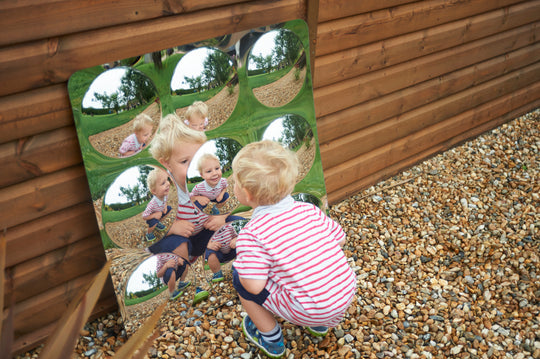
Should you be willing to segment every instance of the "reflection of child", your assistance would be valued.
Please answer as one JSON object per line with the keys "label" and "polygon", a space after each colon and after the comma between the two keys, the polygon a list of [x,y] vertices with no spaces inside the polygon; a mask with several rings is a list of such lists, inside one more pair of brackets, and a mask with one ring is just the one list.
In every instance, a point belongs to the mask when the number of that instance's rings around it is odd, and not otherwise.
{"label": "reflection of child", "polygon": [[[186,185],[186,172],[195,153],[207,139],[204,132],[196,131],[188,127],[173,113],[162,119],[159,130],[152,143],[150,152],[168,171],[176,186],[178,197],[178,205],[176,219],[164,238],[147,248],[153,254],[166,252],[175,254],[180,257],[182,277],[177,288],[182,289],[190,283],[183,281],[187,273],[185,265],[189,258],[193,258],[204,254],[209,240],[213,233],[225,223],[225,216],[210,216],[203,213],[191,202]],[[201,295],[207,297],[208,291]]]}
{"label": "reflection of child", "polygon": [[156,256],[157,264],[156,269],[157,273],[157,277],[162,279],[162,280],[168,287],[169,293],[171,299],[175,299],[179,297],[182,293],[182,291],[175,288],[176,286],[176,281],[182,274],[183,269],[185,265],[179,266],[179,257],[172,253],[157,253]]}
{"label": "reflection of child", "polygon": [[204,131],[208,123],[208,106],[204,102],[200,101],[196,101],[191,105],[189,106],[185,114],[186,120],[183,122],[191,128],[200,131]]}
{"label": "reflection of child", "polygon": [[152,133],[153,126],[153,122],[149,115],[142,113],[135,117],[133,124],[133,131],[134,133],[125,138],[121,145],[119,149],[120,157],[126,157],[134,155],[138,153],[143,149],[146,144]]}
{"label": "reflection of child", "polygon": [[161,169],[156,168],[150,172],[147,178],[147,184],[149,189],[153,196],[142,215],[143,219],[148,223],[148,230],[145,236],[147,241],[153,241],[156,236],[152,233],[155,228],[161,231],[166,229],[165,225],[160,220],[170,212],[171,207],[167,205],[167,198],[170,186],[167,173]]}
{"label": "reflection of child", "polygon": [[231,223],[227,223],[215,233],[208,244],[205,257],[211,270],[213,273],[212,282],[219,282],[225,280],[221,269],[221,263],[226,263],[232,260],[236,257],[236,240],[237,234]]}
{"label": "reflection of child", "polygon": [[221,165],[217,156],[209,153],[205,153],[200,158],[198,162],[198,170],[204,181],[196,185],[192,190],[190,195],[192,200],[198,208],[203,209],[207,206],[210,201],[220,204],[222,204],[229,198],[229,194],[226,191],[228,183],[226,179],[222,177]]}
{"label": "reflection of child", "polygon": [[292,323],[303,326],[313,335],[324,336],[330,327],[337,326],[353,299],[356,289],[356,278],[341,247],[345,242],[345,235],[340,226],[312,204],[295,201],[290,195],[295,185],[298,169],[298,161],[295,155],[276,142],[264,141],[249,144],[239,151],[232,163],[235,183],[234,192],[240,203],[254,208],[252,218],[238,234],[236,245],[237,258],[233,266],[233,284],[248,315],[243,319],[242,326],[245,336],[262,350],[266,355],[277,358],[283,355],[285,351],[281,329],[273,315],[279,316]]}

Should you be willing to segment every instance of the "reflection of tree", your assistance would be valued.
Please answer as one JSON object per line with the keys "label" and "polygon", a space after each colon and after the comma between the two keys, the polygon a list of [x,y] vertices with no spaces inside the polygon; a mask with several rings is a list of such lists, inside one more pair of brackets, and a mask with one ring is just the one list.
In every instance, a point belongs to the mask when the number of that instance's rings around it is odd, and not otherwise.
{"label": "reflection of tree", "polygon": [[149,273],[144,273],[142,274],[143,280],[142,282],[147,284],[148,286],[154,290],[156,290],[160,288],[162,284],[161,280],[157,276],[156,272],[153,272]]}
{"label": "reflection of tree", "polygon": [[[123,110],[128,110],[145,104],[153,100],[156,95],[156,89],[150,80],[144,76],[131,69],[127,69],[121,79],[121,84],[117,91],[110,94],[105,93],[101,94],[94,92],[94,97],[96,101],[100,102],[102,108],[112,110],[117,113]],[[99,110],[89,109],[85,109],[85,113],[99,113]]]}
{"label": "reflection of tree", "polygon": [[125,187],[120,185],[120,192],[127,198],[127,202],[133,205],[139,205],[151,198],[151,194],[147,185],[147,179],[149,172],[153,169],[149,166],[141,166],[139,169],[139,175],[137,179],[137,183],[133,186],[129,186]]}
{"label": "reflection of tree", "polygon": [[283,133],[279,141],[287,147],[292,149],[300,145],[303,140],[305,140],[307,146],[309,146],[313,133],[308,123],[303,118],[293,115],[285,115],[282,123],[283,129]]}
{"label": "reflection of tree", "polygon": [[215,50],[209,52],[203,63],[203,70],[200,76],[190,77],[185,76],[184,79],[190,88],[199,92],[203,90],[204,88],[209,89],[224,85],[228,81],[232,68],[231,61],[228,55],[220,51]]}
{"label": "reflection of tree", "polygon": [[231,139],[225,138],[219,138],[215,140],[216,149],[216,154],[220,160],[222,168],[222,172],[228,172],[231,168],[232,161],[237,153],[239,152],[242,146],[236,141]]}
{"label": "reflection of tree", "polygon": [[293,32],[285,30],[280,30],[275,39],[275,49],[274,53],[276,65],[282,67],[290,66],[294,63],[299,55],[300,51],[302,47],[301,43],[299,39]]}
{"label": "reflection of tree", "polygon": [[271,55],[263,56],[262,54],[258,56],[253,56],[252,59],[256,66],[256,68],[264,70],[266,72],[270,72],[273,67],[273,55],[269,54]]}

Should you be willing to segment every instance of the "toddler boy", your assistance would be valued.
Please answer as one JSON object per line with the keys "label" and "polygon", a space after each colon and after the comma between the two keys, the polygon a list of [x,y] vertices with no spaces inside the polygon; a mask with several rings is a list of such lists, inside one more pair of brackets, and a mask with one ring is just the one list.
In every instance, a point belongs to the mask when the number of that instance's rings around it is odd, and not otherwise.
{"label": "toddler boy", "polygon": [[133,124],[133,133],[124,139],[119,149],[120,157],[125,157],[132,156],[140,152],[146,145],[146,143],[152,134],[153,126],[153,122],[149,115],[142,113],[135,117]]}
{"label": "toddler boy", "polygon": [[152,231],[157,228],[158,230],[162,231],[166,229],[165,225],[160,221],[170,212],[171,207],[167,205],[167,199],[170,187],[167,173],[164,170],[156,168],[149,173],[147,179],[147,184],[149,189],[153,196],[142,215],[143,218],[149,226],[145,237],[147,241],[151,241],[155,240],[155,236]]}

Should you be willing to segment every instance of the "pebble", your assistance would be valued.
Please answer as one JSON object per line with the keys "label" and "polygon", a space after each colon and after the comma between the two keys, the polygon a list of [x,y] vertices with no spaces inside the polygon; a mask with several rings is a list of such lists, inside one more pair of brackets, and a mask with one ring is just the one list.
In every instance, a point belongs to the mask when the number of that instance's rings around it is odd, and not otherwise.
{"label": "pebble", "polygon": [[[286,358],[477,358],[540,358],[539,322],[540,312],[538,280],[540,275],[540,181],[540,111],[536,110],[408,169],[334,205],[329,210],[329,215],[341,224],[348,236],[344,250],[355,272],[358,289],[357,296],[341,323],[323,339],[313,339],[305,329],[280,320],[286,343]],[[210,289],[210,299],[192,308],[188,294],[169,304],[157,328],[159,334],[149,350],[148,358],[236,358],[249,359],[262,357],[261,353],[244,338],[240,322],[245,315],[231,282],[230,271],[224,270],[226,281]],[[75,349],[77,357],[110,358],[122,345],[133,331],[118,313],[112,313],[86,324]],[[39,347],[18,356],[18,359],[39,357]]]}

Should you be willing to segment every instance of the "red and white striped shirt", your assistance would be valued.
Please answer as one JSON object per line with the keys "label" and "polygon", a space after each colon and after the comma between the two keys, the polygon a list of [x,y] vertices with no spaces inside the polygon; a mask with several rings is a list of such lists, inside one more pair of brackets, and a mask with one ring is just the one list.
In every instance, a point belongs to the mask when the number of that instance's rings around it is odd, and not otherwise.
{"label": "red and white striped shirt", "polygon": [[231,250],[230,244],[233,239],[237,236],[237,234],[234,228],[231,223],[227,223],[217,231],[215,232],[211,239],[211,241],[217,242],[221,244],[220,252],[224,253],[229,253]]}
{"label": "red and white striped shirt", "polygon": [[[156,259],[156,273],[158,273],[165,264],[167,262],[172,259],[174,259],[178,265],[178,256],[172,253],[159,253],[155,255]],[[166,284],[164,281],[162,277],[161,277],[163,282]]]}
{"label": "red and white striped shirt", "polygon": [[136,151],[133,155],[141,151],[142,150],[142,146],[138,141],[136,135],[137,134],[132,134],[127,137],[124,140],[119,149],[119,153],[122,155],[129,151]]}
{"label": "red and white striped shirt", "polygon": [[219,182],[215,187],[211,187],[206,181],[204,181],[196,185],[192,190],[190,196],[204,196],[211,200],[215,200],[220,193],[221,193],[223,189],[226,189],[228,184],[226,179],[222,177]]}
{"label": "red and white striped shirt", "polygon": [[185,220],[189,221],[195,225],[195,228],[192,235],[195,235],[202,231],[204,227],[204,223],[208,220],[209,216],[197,208],[193,203],[190,198],[189,194],[185,192],[177,185],[176,185],[178,196],[178,203],[176,219],[179,220]]}
{"label": "red and white striped shirt", "polygon": [[162,200],[155,196],[153,196],[149,203],[147,205],[145,210],[142,215],[143,218],[149,216],[153,213],[158,212],[163,212],[165,208],[167,200],[167,196],[164,196],[164,199]]}
{"label": "red and white striped shirt", "polygon": [[356,290],[356,278],[340,246],[340,241],[345,240],[345,235],[339,224],[328,217],[317,207],[307,203],[295,202],[289,195],[276,205],[257,207],[253,213],[253,217],[239,233],[236,246],[237,256],[234,266],[240,277],[252,279],[267,280],[266,289],[271,293],[263,304],[268,310],[297,325],[336,327],[354,298]]}

